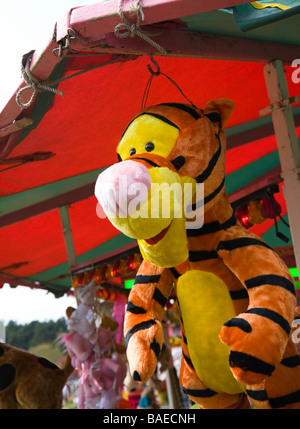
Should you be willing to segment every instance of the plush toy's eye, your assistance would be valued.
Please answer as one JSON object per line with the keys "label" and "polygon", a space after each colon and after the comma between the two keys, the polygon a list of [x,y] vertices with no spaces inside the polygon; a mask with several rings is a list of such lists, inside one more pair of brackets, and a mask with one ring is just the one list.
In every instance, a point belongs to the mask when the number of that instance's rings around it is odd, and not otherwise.
{"label": "plush toy's eye", "polygon": [[134,148],[132,148],[129,153],[130,155],[131,156],[135,154],[136,154],[136,149]]}
{"label": "plush toy's eye", "polygon": [[154,144],[152,142],[148,142],[145,146],[146,151],[149,152],[153,151],[154,149]]}

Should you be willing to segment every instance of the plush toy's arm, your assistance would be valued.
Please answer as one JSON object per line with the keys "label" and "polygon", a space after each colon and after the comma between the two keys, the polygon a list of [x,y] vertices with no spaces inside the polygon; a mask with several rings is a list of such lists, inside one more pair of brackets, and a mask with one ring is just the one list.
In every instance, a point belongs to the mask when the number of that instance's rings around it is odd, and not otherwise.
{"label": "plush toy's arm", "polygon": [[258,237],[237,226],[226,232],[218,246],[218,254],[224,262],[241,281],[247,289],[249,297],[249,306],[246,312],[241,314],[225,323],[220,333],[221,340],[230,347],[230,366],[236,378],[243,383],[250,384],[259,383],[272,373],[275,367],[281,360],[287,344],[291,324],[293,320],[296,304],[294,284],[288,269],[279,256],[265,243]]}
{"label": "plush toy's arm", "polygon": [[130,293],[126,310],[124,324],[124,334],[127,347],[127,354],[130,371],[134,380],[144,383],[151,377],[155,370],[157,365],[157,359],[161,350],[163,341],[163,335],[161,323],[164,307],[170,294],[173,283],[172,275],[168,269],[157,268],[143,260],[136,277],[135,283]]}

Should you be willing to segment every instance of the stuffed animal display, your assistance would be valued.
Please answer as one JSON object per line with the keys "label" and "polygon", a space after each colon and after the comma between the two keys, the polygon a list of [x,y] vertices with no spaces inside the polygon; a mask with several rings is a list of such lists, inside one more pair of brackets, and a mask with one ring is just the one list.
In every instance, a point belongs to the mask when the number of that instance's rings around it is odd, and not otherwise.
{"label": "stuffed animal display", "polygon": [[72,366],[76,369],[79,377],[78,400],[78,409],[113,409],[119,406],[124,379],[126,375],[127,368],[121,354],[125,354],[124,346],[115,342],[115,338],[118,327],[118,323],[106,314],[101,307],[96,310],[95,305],[95,298],[98,287],[92,280],[92,282],[77,289],[78,308],[68,307],[67,312],[69,332],[62,337],[71,359]]}
{"label": "stuffed animal display", "polygon": [[62,390],[68,378],[74,370],[70,363],[70,359],[67,354],[65,366],[62,370],[46,359],[34,355],[26,351],[1,343],[0,346],[0,409],[60,409],[62,406]]}
{"label": "stuffed animal display", "polygon": [[[225,163],[226,141],[224,127],[234,108],[232,100],[218,99],[207,103],[204,109],[181,103],[166,103],[145,108],[129,123],[117,147],[119,162],[106,169],[96,180],[95,194],[105,213],[115,227],[127,236],[137,239],[143,259],[130,294],[125,316],[124,329],[129,367],[134,379],[144,384],[154,373],[163,343],[161,319],[170,293],[175,283],[182,327],[182,357],[180,373],[180,382],[186,394],[201,408],[211,409],[224,408],[250,408],[249,399],[256,408],[300,408],[300,359],[291,337],[291,325],[294,319],[296,303],[294,283],[287,267],[279,256],[259,237],[242,227],[236,218],[225,191]],[[161,206],[167,199],[164,192],[173,188],[175,192],[168,192],[169,213]],[[181,189],[181,200],[178,195],[177,188]],[[161,192],[157,194],[157,186]]]}

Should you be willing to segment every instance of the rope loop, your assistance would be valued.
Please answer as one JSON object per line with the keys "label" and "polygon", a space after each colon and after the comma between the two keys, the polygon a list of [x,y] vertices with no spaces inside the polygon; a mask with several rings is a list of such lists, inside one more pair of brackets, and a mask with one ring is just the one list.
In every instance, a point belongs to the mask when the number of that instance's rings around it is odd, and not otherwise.
{"label": "rope loop", "polygon": [[[39,92],[47,91],[64,96],[63,92],[56,89],[45,83],[45,81],[41,81],[32,75],[30,68],[30,64],[34,51],[33,50],[26,54],[22,56],[21,70],[22,76],[24,80],[28,85],[19,89],[16,95],[16,102],[22,109],[26,109],[31,106],[36,97]],[[33,92],[30,99],[27,103],[23,103],[20,98],[21,94],[33,88]]]}
{"label": "rope loop", "polygon": [[122,4],[123,0],[119,0],[118,7],[118,13],[122,21],[122,23],[116,25],[114,32],[117,37],[122,38],[132,37],[137,36],[141,38],[154,47],[160,52],[164,55],[168,55],[168,52],[161,46],[157,43],[152,40],[149,36],[154,36],[161,33],[156,33],[147,32],[141,29],[141,24],[144,19],[144,14],[142,9],[142,5],[140,0],[135,0],[135,4],[131,3],[131,12],[136,15],[136,23],[130,23],[126,17],[122,9]]}

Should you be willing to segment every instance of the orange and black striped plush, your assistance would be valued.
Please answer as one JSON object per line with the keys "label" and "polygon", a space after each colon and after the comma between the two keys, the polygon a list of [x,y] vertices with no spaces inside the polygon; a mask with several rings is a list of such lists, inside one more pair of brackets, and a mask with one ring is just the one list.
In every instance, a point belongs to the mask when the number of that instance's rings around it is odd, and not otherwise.
{"label": "orange and black striped plush", "polygon": [[[117,148],[119,163],[106,170],[98,179],[95,194],[112,223],[125,234],[137,239],[144,259],[137,275],[130,295],[125,317],[124,332],[130,369],[134,379],[143,383],[154,373],[163,342],[161,320],[167,300],[175,283],[182,326],[182,360],[180,374],[180,382],[186,394],[202,408],[249,408],[249,399],[257,408],[300,408],[300,359],[291,337],[291,325],[294,319],[296,303],[294,284],[287,267],[278,255],[261,239],[242,227],[235,217],[224,189],[226,141],[223,128],[234,107],[230,100],[218,99],[208,103],[203,110],[186,104],[168,103],[150,107],[139,113],[127,127]],[[126,195],[128,208],[132,199],[132,184],[142,184],[148,193],[137,209],[153,204],[150,186],[154,183],[180,184],[184,193],[184,184],[191,183],[194,187],[198,183],[204,183],[204,195],[200,202],[194,198],[191,205],[195,218],[204,209],[204,224],[192,228],[193,219],[178,219],[172,211],[168,219],[161,217],[153,219],[142,216],[133,216],[134,210],[122,215],[121,203],[116,194]],[[113,213],[111,208],[114,200],[119,211]]]}

